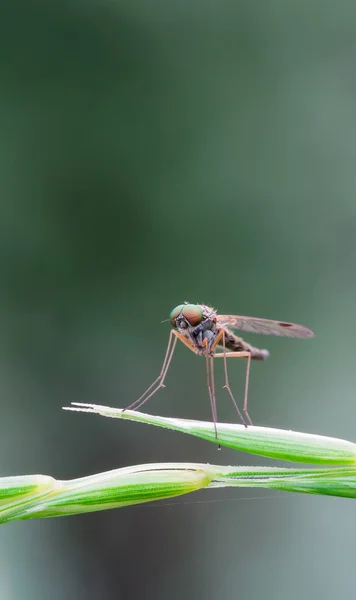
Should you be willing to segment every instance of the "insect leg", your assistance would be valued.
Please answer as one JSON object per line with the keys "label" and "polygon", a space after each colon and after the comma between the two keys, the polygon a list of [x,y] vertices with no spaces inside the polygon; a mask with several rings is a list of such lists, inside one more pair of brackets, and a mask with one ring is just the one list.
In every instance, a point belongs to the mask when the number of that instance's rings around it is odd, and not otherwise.
{"label": "insect leg", "polygon": [[215,391],[214,370],[213,359],[209,354],[209,350],[206,344],[206,362],[207,380],[207,384],[210,402],[213,420],[215,433],[215,439],[219,438],[218,437],[217,432],[217,417],[216,400]]}
{"label": "insect leg", "polygon": [[192,350],[194,351],[185,338],[176,331],[175,330],[171,330],[165,356],[161,370],[159,375],[156,379],[145,391],[137,400],[123,410],[135,409],[135,410],[139,408],[161,388],[164,387],[164,381],[172,359],[176,344],[178,339],[180,340]]}
{"label": "insect leg", "polygon": [[228,392],[241,421],[246,428],[247,426],[246,422],[243,417],[241,412],[237,405],[236,401],[232,393],[229,382],[227,364],[227,358],[233,357],[238,358],[247,358],[247,364],[245,384],[244,399],[243,410],[245,414],[250,425],[253,425],[247,410],[248,392],[249,377],[251,358],[251,352],[226,352],[225,339],[225,334],[222,330],[223,352],[221,353],[215,354],[213,358],[219,357],[223,357],[224,361],[225,387]]}
{"label": "insect leg", "polygon": [[250,424],[251,425],[252,425],[252,421],[249,415],[247,408],[248,398],[249,378],[250,374],[251,358],[251,353],[246,353],[248,354],[247,359],[246,374],[245,383],[244,402],[243,406],[243,410]]}

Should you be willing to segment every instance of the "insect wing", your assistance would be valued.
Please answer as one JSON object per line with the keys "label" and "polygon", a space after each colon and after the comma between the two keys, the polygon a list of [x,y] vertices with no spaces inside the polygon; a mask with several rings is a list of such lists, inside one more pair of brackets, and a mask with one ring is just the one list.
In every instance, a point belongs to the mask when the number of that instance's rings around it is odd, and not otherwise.
{"label": "insect wing", "polygon": [[308,328],[297,324],[272,320],[234,315],[218,315],[217,318],[218,322],[222,325],[248,332],[262,334],[301,338],[310,338],[315,336],[314,332]]}

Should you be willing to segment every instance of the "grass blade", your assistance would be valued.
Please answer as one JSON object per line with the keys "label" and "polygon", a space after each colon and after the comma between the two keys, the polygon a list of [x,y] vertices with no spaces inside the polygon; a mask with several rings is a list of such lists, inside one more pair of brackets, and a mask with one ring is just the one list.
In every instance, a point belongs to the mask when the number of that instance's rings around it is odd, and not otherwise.
{"label": "grass blade", "polygon": [[[255,487],[294,492],[356,498],[356,467],[293,469],[284,468],[224,466],[193,463],[159,463],[124,468],[68,481],[61,481],[48,477],[38,475],[0,479],[0,487],[8,498],[8,502],[2,504],[0,511],[0,523],[37,518],[43,518],[72,515],[133,505],[170,498],[189,493],[203,488],[232,487]],[[32,495],[26,491],[14,496],[13,491],[16,485],[25,489],[32,485]]]}
{"label": "grass blade", "polygon": [[356,444],[345,440],[329,437],[277,429],[251,426],[246,428],[242,425],[222,423],[217,423],[218,440],[215,439],[215,433],[213,424],[209,422],[163,417],[142,413],[135,411],[118,409],[92,404],[72,403],[72,407],[64,407],[65,410],[94,413],[107,417],[125,419],[166,428],[185,433],[228,447],[245,452],[287,461],[313,464],[336,465],[356,465]]}
{"label": "grass blade", "polygon": [[[191,492],[206,486],[212,481],[215,471],[207,465],[183,464],[169,464],[143,465],[124,468],[68,481],[62,481],[49,478],[53,483],[44,493],[40,494],[36,491],[33,496],[29,495],[20,502],[10,502],[2,507],[0,511],[0,523],[16,520],[51,517],[85,513],[170,498]],[[28,481],[32,478],[35,485],[37,476],[28,476]],[[3,490],[7,486],[4,481]]]}

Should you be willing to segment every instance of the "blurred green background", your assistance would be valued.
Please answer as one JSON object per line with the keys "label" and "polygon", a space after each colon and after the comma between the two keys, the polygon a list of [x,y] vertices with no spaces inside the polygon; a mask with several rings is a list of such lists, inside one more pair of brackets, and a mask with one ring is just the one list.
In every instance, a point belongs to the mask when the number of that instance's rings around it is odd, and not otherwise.
{"label": "blurred green background", "polygon": [[[134,401],[159,373],[170,326],[164,323],[173,307],[185,300],[208,303],[220,311],[300,322],[316,330],[318,336],[311,341],[245,336],[249,342],[272,351],[269,361],[252,365],[249,407],[255,424],[319,433],[355,440],[356,378],[354,351],[356,280],[356,2],[283,1],[244,2],[72,0],[68,2],[5,0],[0,6],[0,383],[2,418],[0,424],[1,475],[41,473],[64,479],[135,464],[160,461],[197,461],[226,464],[264,464],[264,460],[225,449],[163,430],[60,410],[72,401],[93,402],[122,407]],[[355,507],[352,501],[265,492],[211,490],[183,498],[170,505],[142,506],[68,518],[10,524],[1,529],[0,600],[168,598],[281,599],[352,597],[354,586]],[[211,419],[203,361],[179,346],[166,385],[146,406],[145,411],[170,416]],[[217,365],[218,413],[222,421],[238,420],[222,384],[222,364]],[[229,378],[238,399],[242,402],[244,364],[232,360]]]}

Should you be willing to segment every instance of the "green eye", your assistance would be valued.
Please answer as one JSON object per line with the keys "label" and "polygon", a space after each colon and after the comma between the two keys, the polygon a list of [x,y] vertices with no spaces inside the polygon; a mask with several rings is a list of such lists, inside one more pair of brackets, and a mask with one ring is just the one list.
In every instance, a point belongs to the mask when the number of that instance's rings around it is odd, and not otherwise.
{"label": "green eye", "polygon": [[203,319],[203,313],[201,309],[198,305],[189,304],[185,305],[182,312],[183,316],[187,319],[191,326],[195,326],[199,324]]}
{"label": "green eye", "polygon": [[201,309],[198,305],[190,304],[182,304],[184,305],[179,305],[173,309],[170,315],[170,320],[173,327],[176,327],[176,320],[179,315],[182,315],[189,323],[193,327],[199,324],[203,319],[203,313]]}
{"label": "green eye", "polygon": [[170,320],[173,327],[176,327],[176,319],[181,312],[185,305],[184,304],[180,304],[182,305],[179,305],[172,310],[170,314]]}

